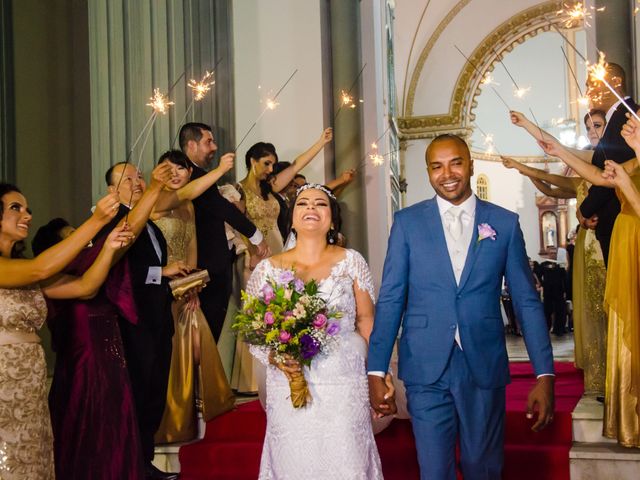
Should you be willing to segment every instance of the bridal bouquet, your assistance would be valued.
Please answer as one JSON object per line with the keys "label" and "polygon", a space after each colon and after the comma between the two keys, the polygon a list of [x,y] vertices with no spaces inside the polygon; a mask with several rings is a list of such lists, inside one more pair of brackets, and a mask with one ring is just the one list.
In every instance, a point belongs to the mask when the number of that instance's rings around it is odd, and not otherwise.
{"label": "bridal bouquet", "polygon": [[[340,312],[330,311],[325,301],[318,294],[318,287],[315,281],[304,282],[295,276],[292,270],[285,270],[276,278],[269,278],[257,297],[242,292],[243,308],[235,315],[235,323],[231,326],[249,344],[268,348],[274,352],[276,362],[283,362],[287,354],[302,365],[310,366],[312,360],[321,353],[326,352],[340,330],[338,319],[342,316]],[[291,392],[291,398],[294,408],[305,407],[310,396],[307,384],[302,371],[290,376],[289,381]]]}

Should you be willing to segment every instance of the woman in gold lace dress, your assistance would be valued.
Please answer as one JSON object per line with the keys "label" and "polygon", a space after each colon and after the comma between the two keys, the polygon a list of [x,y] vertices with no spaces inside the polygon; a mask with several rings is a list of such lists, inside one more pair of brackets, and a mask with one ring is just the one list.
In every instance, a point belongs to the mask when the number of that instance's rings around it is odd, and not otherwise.
{"label": "woman in gold lace dress", "polygon": [[[215,341],[200,307],[197,292],[193,290],[180,299],[174,301],[172,307],[175,330],[166,405],[162,422],[155,436],[156,443],[172,443],[189,441],[198,437],[197,414],[200,409],[205,422],[234,407],[234,399],[222,365]],[[182,152],[173,150],[160,156],[159,164],[166,161],[172,165],[172,179],[158,201],[151,217],[162,232],[167,242],[168,263],[177,265],[177,269],[184,272],[193,270],[197,264],[197,246],[194,207],[191,200],[215,183],[233,164],[233,156],[224,156],[219,167],[193,182],[189,182],[191,171],[191,165],[188,159]],[[178,208],[165,209],[166,201],[175,194],[180,201]]]}
{"label": "woman in gold lace dress", "polygon": [[95,295],[106,276],[117,249],[130,243],[133,235],[123,228],[114,229],[94,263],[81,278],[58,275],[108,222],[116,214],[119,203],[116,195],[109,195],[99,201],[94,214],[69,237],[32,259],[20,259],[20,246],[28,235],[31,217],[26,199],[14,185],[0,184],[0,477],[4,480],[53,480],[55,476],[50,419],[47,404],[46,368],[44,354],[37,331],[41,328],[46,318],[47,310],[44,295],[53,298],[87,298]]}
{"label": "woman in gold lace dress", "polygon": [[[572,292],[576,367],[583,370],[585,394],[603,395],[605,383],[606,339],[607,326],[606,315],[603,306],[606,271],[600,246],[593,230],[580,228],[576,239],[573,260]],[[534,184],[543,194],[557,198],[577,198],[577,209],[586,196],[591,184],[580,177],[571,177],[553,174],[521,164],[510,158],[503,156],[503,164],[508,168],[514,168],[531,179]],[[592,110],[583,118],[592,149],[596,146],[602,136],[606,124],[605,113],[599,110]]]}
{"label": "woman in gold lace dress", "polygon": [[[332,141],[333,135],[332,129],[328,128],[323,131],[321,136],[310,148],[301,154],[287,168],[272,176],[274,165],[279,161],[274,145],[270,143],[260,142],[253,145],[247,152],[245,156],[247,175],[237,186],[241,194],[246,216],[252,221],[261,232],[266,240],[273,255],[282,252],[284,242],[277,223],[280,207],[278,202],[274,195],[286,188],[298,173],[315,157],[322,151],[325,145]],[[237,341],[231,383],[234,389],[242,393],[252,393],[258,391],[258,383],[264,383],[262,376],[262,368],[255,364],[246,344],[239,337]],[[252,257],[249,268],[253,268],[261,258]],[[242,283],[241,288],[245,286],[248,274]],[[256,378],[256,374],[261,376],[260,381]],[[254,366],[261,370],[254,372]],[[228,313],[227,318],[232,318]]]}

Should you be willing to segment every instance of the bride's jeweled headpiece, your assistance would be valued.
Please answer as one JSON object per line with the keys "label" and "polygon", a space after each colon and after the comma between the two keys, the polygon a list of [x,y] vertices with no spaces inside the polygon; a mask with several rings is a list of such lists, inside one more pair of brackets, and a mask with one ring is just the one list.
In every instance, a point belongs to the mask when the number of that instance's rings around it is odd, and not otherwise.
{"label": "bride's jeweled headpiece", "polygon": [[336,200],[336,197],[330,189],[323,185],[315,183],[306,183],[297,189],[296,193],[296,197],[300,195],[304,191],[310,189],[315,189],[320,190],[326,194],[329,197],[334,200]]}

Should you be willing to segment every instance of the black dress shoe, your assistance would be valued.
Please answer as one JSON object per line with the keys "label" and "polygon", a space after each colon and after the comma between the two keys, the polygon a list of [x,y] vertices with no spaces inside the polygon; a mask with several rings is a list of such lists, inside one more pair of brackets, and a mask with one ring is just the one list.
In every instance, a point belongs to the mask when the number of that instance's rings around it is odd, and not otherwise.
{"label": "black dress shoe", "polygon": [[178,473],[167,472],[163,472],[156,467],[152,464],[147,464],[145,470],[145,474],[146,480],[176,480],[180,477]]}
{"label": "black dress shoe", "polygon": [[596,399],[599,403],[604,403],[605,399],[605,397],[603,396],[597,396]]}

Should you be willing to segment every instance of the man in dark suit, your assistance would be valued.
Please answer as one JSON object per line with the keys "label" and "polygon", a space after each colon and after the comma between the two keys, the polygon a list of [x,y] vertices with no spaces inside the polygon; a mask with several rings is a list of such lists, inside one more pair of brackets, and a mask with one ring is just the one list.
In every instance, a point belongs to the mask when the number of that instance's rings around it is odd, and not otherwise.
{"label": "man in dark suit", "polygon": [[129,262],[134,297],[138,315],[137,325],[121,318],[120,327],[128,370],[135,402],[141,441],[145,464],[146,479],[170,480],[178,478],[178,474],[162,472],[152,465],[154,454],[154,435],[160,424],[165,407],[172,347],[172,337],[174,332],[168,278],[187,272],[183,265],[175,264],[167,265],[167,249],[165,240],[159,228],[148,218],[164,184],[171,178],[171,166],[166,163],[155,168],[148,189],[141,174],[132,164],[118,163],[110,168],[105,176],[109,191],[118,193],[121,204],[118,213],[112,222],[104,228],[102,232],[109,232],[117,224],[126,219],[137,238],[126,254]]}
{"label": "man in dark suit", "polygon": [[[256,248],[255,254],[261,257],[268,256],[269,250],[261,232],[233,205],[222,197],[218,190],[217,185],[213,185],[203,194],[193,201],[195,212],[198,252],[198,266],[208,270],[211,279],[208,285],[200,294],[201,307],[216,341],[218,340],[222,329],[232,288],[232,265],[236,254],[229,249],[224,226],[225,222],[249,239]],[[196,179],[206,174],[206,170],[211,164],[218,148],[214,140],[211,127],[201,123],[188,123],[182,126],[179,135],[180,147],[194,165],[191,179]]]}
{"label": "man in dark suit", "polygon": [[[626,119],[627,109],[617,98],[602,82],[590,80],[588,84],[588,94],[591,100],[592,107],[606,112],[607,123],[602,138],[593,151],[572,151],[572,153],[581,152],[580,156],[587,155],[593,165],[603,169],[605,160],[612,160],[619,164],[635,157],[635,153],[626,143],[620,133]],[[610,188],[594,185],[590,189],[588,194],[578,210],[577,215],[581,225],[587,228],[595,229],[596,236],[602,248],[605,264],[608,263],[609,246],[614,223],[620,210],[620,204],[614,190]],[[633,110],[637,111],[639,107],[626,93],[626,76],[622,67],[614,63],[609,63],[607,67],[608,82]]]}

